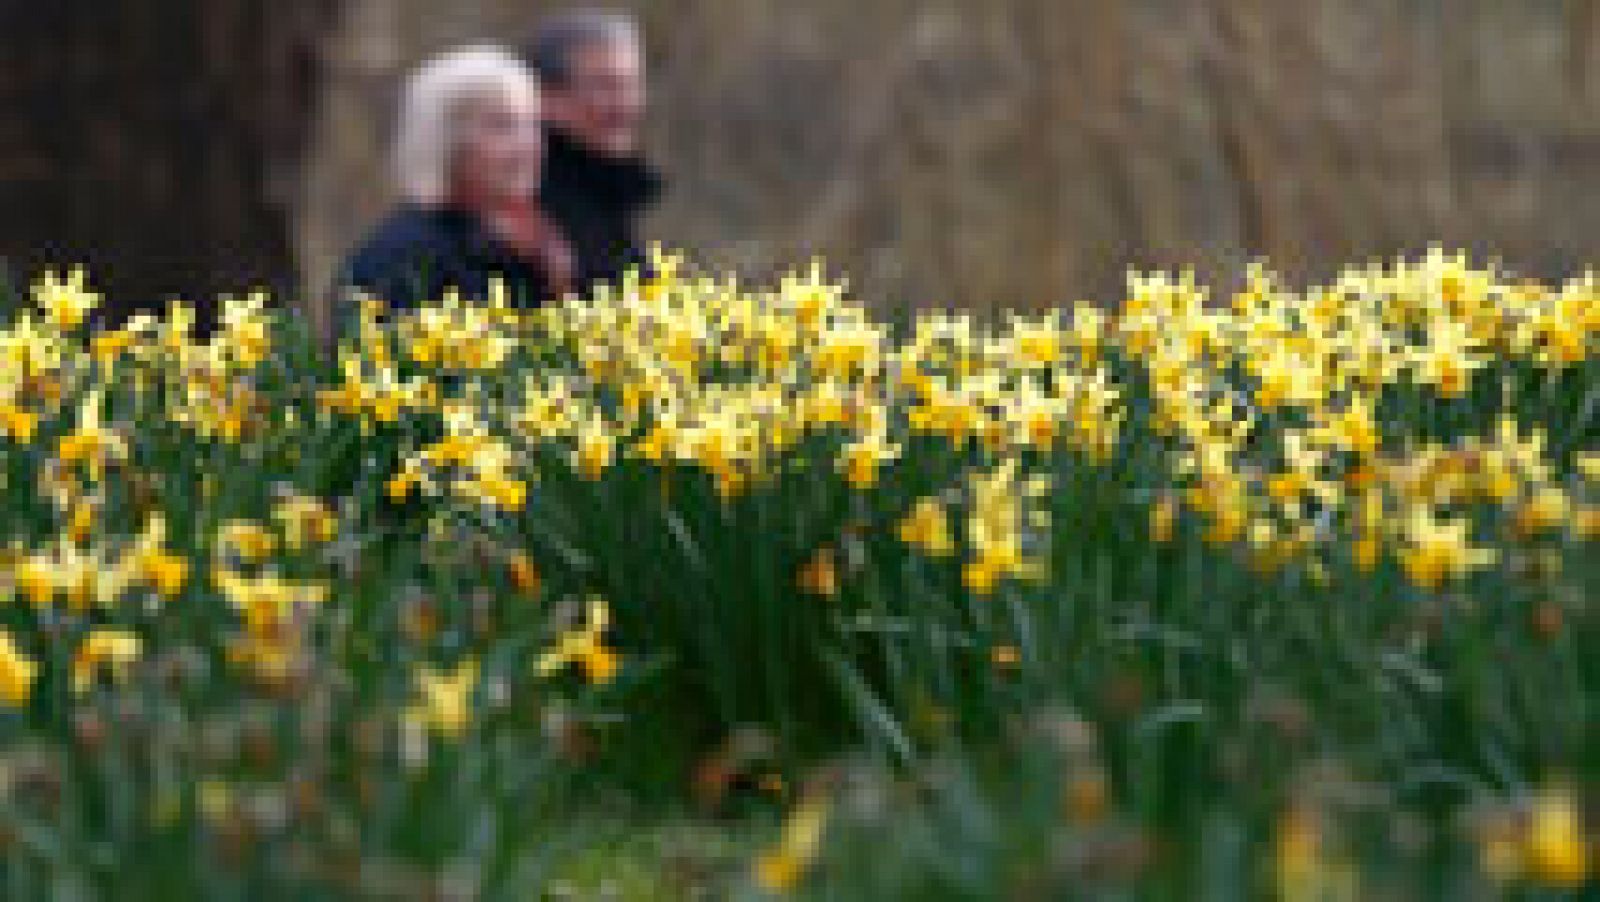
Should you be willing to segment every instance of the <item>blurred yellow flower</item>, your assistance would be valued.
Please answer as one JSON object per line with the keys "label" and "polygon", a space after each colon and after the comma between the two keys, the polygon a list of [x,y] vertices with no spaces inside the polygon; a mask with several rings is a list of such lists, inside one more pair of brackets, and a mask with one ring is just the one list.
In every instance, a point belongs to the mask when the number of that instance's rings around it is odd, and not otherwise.
{"label": "blurred yellow flower", "polygon": [[230,520],[220,525],[215,546],[219,554],[234,557],[245,563],[262,563],[275,553],[278,543],[277,536],[264,525],[246,520]]}
{"label": "blurred yellow flower", "polygon": [[[337,536],[338,522],[336,515],[319,499],[301,495],[291,495],[278,503],[271,514],[282,532],[285,546],[292,551],[298,551],[315,544],[323,544],[331,541]],[[266,548],[266,554],[270,554],[270,548]]]}
{"label": "blurred yellow flower", "polygon": [[1177,506],[1175,501],[1169,497],[1163,497],[1154,504],[1151,508],[1149,519],[1149,530],[1152,541],[1162,544],[1167,544],[1173,540],[1177,515]]}
{"label": "blurred yellow flower", "polygon": [[0,431],[18,442],[25,444],[31,442],[37,429],[38,416],[32,412],[19,406],[12,402],[0,402]]}
{"label": "blurred yellow flower", "polygon": [[917,548],[933,557],[946,557],[954,553],[955,547],[948,516],[944,508],[936,498],[926,498],[918,501],[907,516],[897,526],[898,535],[902,542]]}
{"label": "blurred yellow flower", "polygon": [[901,452],[900,446],[886,441],[884,434],[880,431],[868,435],[848,445],[841,454],[840,465],[846,480],[852,487],[862,490],[870,488],[878,482],[880,468],[885,464],[898,458]]}
{"label": "blurred yellow flower", "polygon": [[0,700],[13,707],[24,706],[30,697],[33,685],[38,675],[38,664],[25,655],[18,647],[13,636],[7,632],[0,631]]}
{"label": "blurred yellow flower", "polygon": [[70,667],[70,677],[74,693],[82,693],[91,688],[95,675],[104,671],[119,681],[125,678],[128,667],[139,659],[141,652],[141,641],[138,635],[126,629],[97,629],[90,632],[81,642],[73,656]]}
{"label": "blurred yellow flower", "polygon": [[317,584],[285,580],[272,571],[248,577],[226,569],[219,569],[213,575],[213,582],[232,606],[240,613],[246,626],[253,634],[274,636],[293,620],[297,613],[321,604],[327,597],[327,587]]}
{"label": "blurred yellow flower", "polygon": [[602,421],[592,420],[577,433],[577,447],[572,451],[572,466],[583,478],[592,481],[599,479],[614,460],[616,444],[615,438]]}
{"label": "blurred yellow flower", "polygon": [[147,523],[145,530],[126,558],[125,565],[131,569],[135,578],[147,584],[161,596],[168,599],[176,597],[181,591],[187,579],[189,565],[187,560],[169,552],[163,546],[166,533],[165,519],[154,515]]}
{"label": "blurred yellow flower", "polygon": [[32,288],[34,302],[51,325],[62,330],[71,330],[82,324],[87,317],[99,304],[100,296],[88,290],[86,272],[80,268],[74,268],[63,278],[52,272],[45,272]]}
{"label": "blurred yellow flower", "polygon": [[1407,576],[1419,586],[1430,589],[1437,588],[1448,579],[1458,578],[1492,563],[1499,557],[1493,549],[1476,548],[1468,544],[1467,530],[1470,524],[1465,519],[1441,520],[1425,505],[1416,505],[1403,527],[1403,546],[1398,553],[1398,559]]}
{"label": "blurred yellow flower", "polygon": [[966,522],[966,538],[974,557],[963,567],[964,584],[977,596],[991,595],[1002,578],[1035,579],[1043,574],[1042,560],[1023,551],[1031,536],[1043,533],[1048,523],[1048,513],[1034,504],[1048,489],[1048,482],[1042,477],[1019,477],[1019,461],[1012,457],[988,473],[975,473],[969,480],[972,502]]}
{"label": "blurred yellow flower", "polygon": [[820,795],[803,799],[784,824],[781,837],[775,846],[761,853],[755,862],[754,875],[759,886],[769,892],[782,894],[795,890],[820,853],[828,819],[828,803]]}
{"label": "blurred yellow flower", "polygon": [[541,654],[535,665],[537,672],[544,676],[551,676],[570,666],[578,666],[588,683],[599,685],[610,683],[620,666],[619,655],[605,644],[605,634],[610,622],[610,613],[605,601],[597,597],[591,597],[586,605],[587,623],[564,633],[553,648]]}
{"label": "blurred yellow flower", "polygon": [[1573,887],[1582,885],[1591,873],[1591,846],[1585,834],[1577,802],[1570,788],[1564,785],[1553,785],[1541,790],[1534,801],[1531,823],[1525,841],[1525,860],[1528,874],[1537,881],[1556,886]]}
{"label": "blurred yellow flower", "polygon": [[422,724],[437,734],[451,738],[459,737],[471,722],[471,698],[478,681],[478,662],[468,657],[451,670],[445,671],[422,665],[417,672],[417,689],[422,701],[407,709],[406,717]]}
{"label": "blurred yellow flower", "polygon": [[1591,453],[1579,456],[1577,460],[1577,466],[1580,472],[1590,481],[1600,483],[1600,453]]}
{"label": "blurred yellow flower", "polygon": [[520,551],[513,551],[507,558],[507,567],[512,585],[520,592],[526,595],[536,595],[543,581],[539,569],[527,553]]}
{"label": "blurred yellow flower", "polygon": [[1322,815],[1302,805],[1295,805],[1279,819],[1275,840],[1275,870],[1277,897],[1282,902],[1354,902],[1360,897],[1355,870],[1348,864],[1330,850]]}
{"label": "blurred yellow flower", "polygon": [[121,460],[127,456],[127,443],[121,435],[101,425],[102,393],[97,389],[86,394],[79,410],[76,429],[58,440],[55,457],[65,466],[82,465],[89,479],[97,481],[107,463]]}
{"label": "blurred yellow flower", "polygon": [[839,592],[839,582],[834,550],[825,546],[816,551],[802,567],[797,577],[798,586],[805,593],[826,598],[834,597]]}

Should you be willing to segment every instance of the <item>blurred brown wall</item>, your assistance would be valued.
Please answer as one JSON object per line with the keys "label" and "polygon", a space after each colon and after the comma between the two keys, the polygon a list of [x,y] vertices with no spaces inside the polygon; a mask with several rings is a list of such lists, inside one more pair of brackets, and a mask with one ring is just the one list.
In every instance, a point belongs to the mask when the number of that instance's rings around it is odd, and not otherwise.
{"label": "blurred brown wall", "polygon": [[[1300,274],[1372,254],[1414,250],[1435,239],[1494,251],[1526,273],[1558,275],[1600,256],[1600,74],[1597,0],[631,0],[646,26],[655,73],[651,148],[673,178],[670,198],[650,224],[651,235],[694,251],[711,266],[760,273],[822,255],[879,303],[1040,306],[1084,296],[1115,301],[1125,267],[1190,265],[1225,273],[1259,253]],[[336,261],[388,204],[384,147],[398,78],[423,55],[471,38],[517,42],[553,3],[546,0],[58,0],[52,4],[0,1],[0,259],[90,258],[130,293],[202,292],[264,280],[323,286]]]}
{"label": "blurred brown wall", "polygon": [[[651,226],[655,237],[699,251],[712,265],[761,272],[823,254],[867,295],[888,303],[1036,306],[1087,295],[1114,300],[1126,266],[1186,265],[1224,272],[1261,253],[1296,273],[1314,273],[1338,262],[1422,247],[1434,239],[1493,250],[1527,272],[1558,274],[1600,255],[1600,73],[1595,65],[1596,4],[1586,0],[639,0],[655,69],[652,146],[673,177],[673,192]],[[296,232],[306,272],[314,279],[383,204],[382,138],[396,74],[427,52],[472,37],[516,40],[549,4],[512,0],[354,0],[333,54],[335,64]]]}

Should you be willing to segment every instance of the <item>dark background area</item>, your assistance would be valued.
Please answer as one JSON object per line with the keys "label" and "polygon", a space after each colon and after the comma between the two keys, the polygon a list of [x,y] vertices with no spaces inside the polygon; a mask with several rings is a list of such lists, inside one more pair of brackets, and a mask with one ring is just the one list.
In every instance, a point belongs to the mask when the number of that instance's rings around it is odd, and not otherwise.
{"label": "dark background area", "polygon": [[68,0],[34,3],[0,0],[0,255],[18,279],[42,266],[82,263],[90,267],[97,283],[123,303],[178,294],[198,300],[264,283],[288,292],[295,286],[295,266],[285,215],[318,84],[318,45],[334,21],[337,3],[212,0],[154,0],[147,2]]}

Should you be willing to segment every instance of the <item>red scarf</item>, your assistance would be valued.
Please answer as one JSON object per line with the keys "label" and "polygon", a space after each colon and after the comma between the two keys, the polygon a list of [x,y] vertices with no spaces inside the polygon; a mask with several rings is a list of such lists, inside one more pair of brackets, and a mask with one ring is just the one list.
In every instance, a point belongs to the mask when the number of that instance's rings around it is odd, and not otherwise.
{"label": "red scarf", "polygon": [[530,198],[483,203],[466,203],[464,208],[478,211],[489,233],[518,257],[529,263],[545,277],[552,292],[558,297],[574,290],[576,283],[576,260],[572,246],[560,227]]}

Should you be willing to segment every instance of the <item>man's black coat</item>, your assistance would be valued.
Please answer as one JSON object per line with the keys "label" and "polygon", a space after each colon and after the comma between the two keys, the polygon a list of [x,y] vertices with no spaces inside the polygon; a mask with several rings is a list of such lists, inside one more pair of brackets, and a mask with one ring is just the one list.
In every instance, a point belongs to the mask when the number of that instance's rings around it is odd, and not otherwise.
{"label": "man's black coat", "polygon": [[598,283],[616,284],[630,270],[646,270],[649,256],[638,238],[637,223],[662,194],[662,179],[655,169],[638,158],[612,158],[593,152],[561,129],[550,127],[547,134],[545,167],[540,203],[570,241],[576,257],[578,291],[587,294]]}

